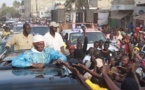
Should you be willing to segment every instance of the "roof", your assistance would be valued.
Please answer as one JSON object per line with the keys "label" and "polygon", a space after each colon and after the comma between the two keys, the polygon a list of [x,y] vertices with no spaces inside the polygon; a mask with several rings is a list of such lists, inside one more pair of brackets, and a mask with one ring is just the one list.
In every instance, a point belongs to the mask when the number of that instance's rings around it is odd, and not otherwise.
{"label": "roof", "polygon": [[133,17],[134,19],[145,20],[145,14],[141,14],[141,15]]}
{"label": "roof", "polygon": [[131,11],[119,11],[115,12],[111,12],[111,16],[108,18],[117,19],[121,19],[129,15],[130,13],[131,15]]}
{"label": "roof", "polygon": [[68,73],[67,69],[63,68],[64,67],[51,66],[47,66],[44,68],[39,69],[35,68],[30,68],[20,69],[14,68],[0,69],[0,75],[1,79],[0,86],[1,90],[86,90],[78,81],[77,79],[71,78],[72,77],[66,74],[67,73]]}

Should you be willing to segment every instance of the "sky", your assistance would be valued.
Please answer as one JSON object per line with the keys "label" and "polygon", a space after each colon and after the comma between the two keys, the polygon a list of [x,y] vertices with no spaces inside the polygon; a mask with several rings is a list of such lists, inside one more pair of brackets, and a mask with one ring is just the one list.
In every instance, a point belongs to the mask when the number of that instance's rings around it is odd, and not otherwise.
{"label": "sky", "polygon": [[[7,6],[13,6],[13,3],[15,0],[4,0],[0,0],[0,8],[2,4],[5,3],[6,3]],[[16,0],[17,1],[22,1],[20,0]]]}

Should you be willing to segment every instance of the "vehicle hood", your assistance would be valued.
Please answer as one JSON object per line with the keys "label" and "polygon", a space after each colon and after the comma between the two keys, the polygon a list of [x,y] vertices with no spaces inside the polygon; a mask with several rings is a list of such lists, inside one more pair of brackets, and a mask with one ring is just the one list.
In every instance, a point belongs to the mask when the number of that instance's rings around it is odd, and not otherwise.
{"label": "vehicle hood", "polygon": [[75,79],[70,76],[60,76],[59,73],[57,73],[51,69],[50,69],[46,71],[32,70],[21,70],[17,69],[19,70],[0,70],[0,90],[87,90],[82,87],[82,85],[78,82],[79,81]]}

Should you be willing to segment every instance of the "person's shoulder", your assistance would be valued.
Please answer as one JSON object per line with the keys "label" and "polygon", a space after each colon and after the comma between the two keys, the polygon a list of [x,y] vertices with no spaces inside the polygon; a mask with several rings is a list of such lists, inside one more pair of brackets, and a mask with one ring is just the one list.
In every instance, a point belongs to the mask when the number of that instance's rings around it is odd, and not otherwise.
{"label": "person's shoulder", "polygon": [[31,34],[28,35],[31,37],[33,37],[33,35]]}
{"label": "person's shoulder", "polygon": [[30,54],[31,55],[32,54],[32,50],[28,50],[22,53],[29,55]]}
{"label": "person's shoulder", "polygon": [[55,34],[60,37],[61,37],[60,33],[56,32]]}
{"label": "person's shoulder", "polygon": [[48,32],[43,36],[45,37],[46,36],[50,36],[50,32]]}
{"label": "person's shoulder", "polygon": [[45,53],[46,52],[50,52],[55,51],[54,48],[44,48]]}

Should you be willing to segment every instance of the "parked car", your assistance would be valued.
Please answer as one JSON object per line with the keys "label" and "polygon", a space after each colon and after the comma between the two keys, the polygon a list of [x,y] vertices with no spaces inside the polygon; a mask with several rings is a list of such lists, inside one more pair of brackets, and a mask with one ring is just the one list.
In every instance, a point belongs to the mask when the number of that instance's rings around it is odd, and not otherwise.
{"label": "parked car", "polygon": [[[31,34],[36,35],[36,34],[45,35],[49,30],[48,26],[42,25],[31,25]],[[16,25],[18,26],[14,26],[12,30],[13,33],[16,34],[21,33],[23,30],[23,25]]]}
{"label": "parked car", "polygon": [[[107,40],[102,32],[94,30],[90,31],[91,30],[87,31],[86,29],[86,34],[88,38],[88,44],[87,49],[90,49],[88,48],[93,47],[93,43],[96,41],[103,40],[104,42],[107,41]],[[77,38],[81,38],[83,43],[84,38],[82,30],[80,29],[73,30],[69,29],[70,30],[66,30],[62,31],[63,36],[66,36],[64,35],[68,34],[67,40],[71,41],[72,44],[75,45],[77,44]],[[109,50],[114,51],[118,51],[119,49],[115,46],[111,44],[110,45]]]}

